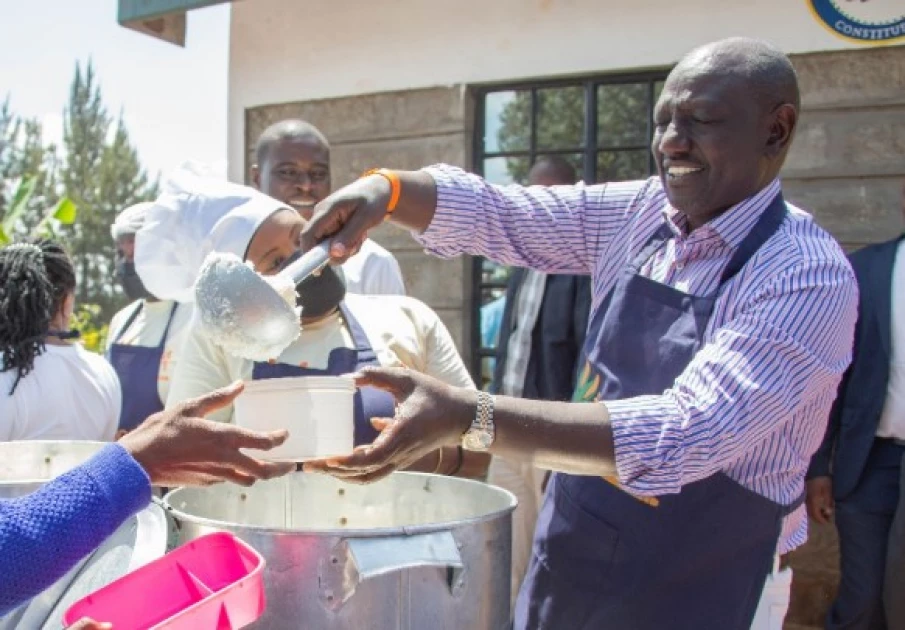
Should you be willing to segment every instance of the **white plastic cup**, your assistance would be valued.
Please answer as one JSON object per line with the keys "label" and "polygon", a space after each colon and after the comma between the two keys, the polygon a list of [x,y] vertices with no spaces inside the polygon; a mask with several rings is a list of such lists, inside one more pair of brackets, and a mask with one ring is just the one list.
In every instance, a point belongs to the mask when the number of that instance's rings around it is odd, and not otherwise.
{"label": "white plastic cup", "polygon": [[234,401],[234,419],[238,426],[264,432],[287,429],[290,435],[284,444],[269,451],[247,449],[250,455],[270,461],[305,461],[309,459],[349,454],[354,448],[354,381],[347,377],[321,376],[304,376],[246,381],[244,392]]}

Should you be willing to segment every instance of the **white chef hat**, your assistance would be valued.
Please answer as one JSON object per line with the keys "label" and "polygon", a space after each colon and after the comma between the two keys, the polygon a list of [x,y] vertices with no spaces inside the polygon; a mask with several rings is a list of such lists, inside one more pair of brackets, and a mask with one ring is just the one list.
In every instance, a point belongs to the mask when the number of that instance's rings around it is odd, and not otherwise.
{"label": "white chef hat", "polygon": [[203,262],[210,252],[230,253],[244,259],[249,244],[260,225],[271,215],[288,206],[254,189],[200,174],[184,166],[168,178],[159,197],[146,211],[144,223],[136,235],[135,260],[136,270],[148,291],[161,299],[188,302],[194,301],[193,288]]}

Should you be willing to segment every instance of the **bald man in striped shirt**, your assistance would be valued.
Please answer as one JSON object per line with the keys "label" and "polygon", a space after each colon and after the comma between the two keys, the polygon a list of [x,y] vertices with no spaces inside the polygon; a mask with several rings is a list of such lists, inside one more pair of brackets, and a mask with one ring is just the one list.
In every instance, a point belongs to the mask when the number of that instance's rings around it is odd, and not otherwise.
{"label": "bald man in striped shirt", "polygon": [[398,403],[396,419],[369,449],[305,466],[361,483],[377,479],[443,444],[453,442],[554,470],[537,526],[533,558],[516,604],[514,628],[624,629],[701,628],[748,630],[752,626],[778,628],[786,611],[765,610],[764,619],[754,619],[768,577],[784,572],[784,555],[805,542],[804,474],[822,438],[838,383],[851,358],[858,292],[853,272],[838,243],[805,212],[784,201],[778,176],[794,135],[800,104],[797,77],[786,55],[762,41],[735,37],[703,46],[686,55],[669,75],[655,109],[652,149],[659,176],[643,181],[543,188],[499,187],[448,165],[411,172],[381,170],[337,192],[320,204],[302,239],[309,245],[330,236],[335,259],[345,258],[367,230],[388,218],[411,230],[428,251],[445,258],[467,253],[547,272],[593,275],[593,298],[579,382],[572,403],[531,401],[452,389],[405,371],[369,370],[358,381],[393,391]]}

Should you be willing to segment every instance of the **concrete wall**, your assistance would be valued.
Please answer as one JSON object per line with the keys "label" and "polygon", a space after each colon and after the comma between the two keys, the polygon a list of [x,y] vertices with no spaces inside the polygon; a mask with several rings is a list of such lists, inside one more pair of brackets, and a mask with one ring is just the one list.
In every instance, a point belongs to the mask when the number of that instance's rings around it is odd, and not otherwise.
{"label": "concrete wall", "polygon": [[803,111],[798,132],[783,173],[784,187],[787,197],[813,212],[820,223],[830,231],[848,248],[891,238],[903,229],[901,189],[905,173],[905,45],[864,50],[793,56],[802,89]]}
{"label": "concrete wall", "polygon": [[681,4],[666,0],[492,0],[458,0],[453,3],[406,0],[367,3],[356,0],[317,2],[293,0],[246,0],[232,4],[229,80],[229,177],[240,181],[243,171],[245,110],[258,106],[417,88],[508,81],[520,78],[553,76],[669,66],[691,48],[721,36],[746,35],[768,39],[789,53],[847,49],[853,45],[827,31],[811,14],[804,0],[702,0]]}

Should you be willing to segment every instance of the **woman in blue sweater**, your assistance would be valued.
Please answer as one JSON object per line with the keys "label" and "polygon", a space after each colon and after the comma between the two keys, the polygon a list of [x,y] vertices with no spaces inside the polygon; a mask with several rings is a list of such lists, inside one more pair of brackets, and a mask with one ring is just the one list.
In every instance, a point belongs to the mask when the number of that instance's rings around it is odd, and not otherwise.
{"label": "woman in blue sweater", "polygon": [[259,433],[204,419],[205,415],[230,404],[243,390],[242,382],[238,382],[228,387],[186,402],[175,408],[154,415],[117,442],[107,446],[86,463],[55,479],[28,496],[0,501],[0,616],[6,613],[51,585],[116,530],[123,522],[150,502],[152,484],[162,486],[208,485],[225,480],[248,486],[257,480],[277,477],[294,470],[294,464],[265,462],[241,453],[240,449],[272,449],[285,441],[288,432]]}

